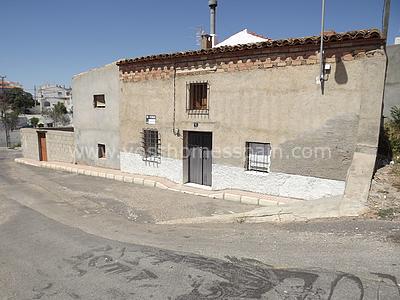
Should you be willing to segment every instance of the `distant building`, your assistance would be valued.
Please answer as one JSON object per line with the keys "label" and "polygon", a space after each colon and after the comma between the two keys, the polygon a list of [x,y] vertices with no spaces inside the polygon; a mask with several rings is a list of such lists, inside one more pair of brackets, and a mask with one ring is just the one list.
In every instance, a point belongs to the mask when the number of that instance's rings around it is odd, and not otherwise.
{"label": "distant building", "polygon": [[396,45],[400,44],[400,37],[396,37],[395,39],[395,43]]}
{"label": "distant building", "polygon": [[19,88],[23,88],[23,86],[18,82],[8,81],[4,81],[4,86],[3,87],[3,83],[1,80],[0,82],[0,89],[5,88],[3,89]]}
{"label": "distant building", "polygon": [[72,108],[72,90],[70,87],[66,87],[61,85],[54,85],[46,84],[41,86],[36,90],[35,99],[39,102],[40,106],[40,111],[42,112],[45,110],[55,106],[59,102],[63,103],[69,112]]}

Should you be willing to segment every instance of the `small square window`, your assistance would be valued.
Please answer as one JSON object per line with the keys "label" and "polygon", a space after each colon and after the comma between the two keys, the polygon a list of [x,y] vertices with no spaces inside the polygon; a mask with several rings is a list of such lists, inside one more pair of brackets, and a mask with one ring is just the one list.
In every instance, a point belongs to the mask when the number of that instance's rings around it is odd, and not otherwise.
{"label": "small square window", "polygon": [[106,158],[106,149],[105,144],[98,144],[98,158]]}
{"label": "small square window", "polygon": [[188,111],[191,112],[203,113],[208,112],[208,84],[207,82],[203,82],[201,83],[189,83],[188,86]]}
{"label": "small square window", "polygon": [[269,143],[247,142],[246,145],[246,170],[252,170],[265,172],[269,172],[271,160],[271,146]]}
{"label": "small square window", "polygon": [[94,95],[93,98],[93,104],[95,108],[105,108],[105,96],[104,94],[100,94],[98,95]]}
{"label": "small square window", "polygon": [[149,161],[158,162],[160,158],[160,140],[159,135],[157,130],[150,129],[146,129],[144,130],[143,131],[143,147],[144,155],[143,159],[147,161]]}

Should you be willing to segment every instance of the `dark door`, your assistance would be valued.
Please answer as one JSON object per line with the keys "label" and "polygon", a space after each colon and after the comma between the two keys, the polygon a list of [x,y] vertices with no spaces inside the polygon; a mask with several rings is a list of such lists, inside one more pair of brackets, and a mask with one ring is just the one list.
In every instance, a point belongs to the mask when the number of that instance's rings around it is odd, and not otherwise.
{"label": "dark door", "polygon": [[38,132],[39,150],[39,160],[42,161],[47,161],[47,155],[46,138],[46,133],[44,132]]}
{"label": "dark door", "polygon": [[211,186],[212,182],[212,133],[208,132],[188,132],[188,144],[189,152],[188,167],[189,177],[188,175],[189,182],[205,185]]}

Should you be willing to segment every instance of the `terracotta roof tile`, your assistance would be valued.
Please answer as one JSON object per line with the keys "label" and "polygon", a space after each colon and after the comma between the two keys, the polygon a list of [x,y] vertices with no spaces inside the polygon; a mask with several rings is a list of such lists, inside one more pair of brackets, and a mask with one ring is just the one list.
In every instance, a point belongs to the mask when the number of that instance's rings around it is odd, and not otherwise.
{"label": "terracotta roof tile", "polygon": [[[183,52],[179,52],[167,54],[162,54],[139,57],[131,59],[120,60],[117,65],[122,65],[134,63],[149,62],[153,61],[187,57],[192,57],[231,52],[239,52],[245,50],[269,48],[276,48],[288,46],[292,46],[319,45],[320,41],[320,36],[308,36],[310,37],[295,38],[291,38],[279,40],[271,40],[263,42],[230,46],[224,46],[202,50],[196,50]],[[324,41],[328,44],[332,42],[341,42],[359,40],[381,40],[383,39],[379,30],[374,29],[352,31],[341,33],[334,33],[330,32],[324,35]]]}

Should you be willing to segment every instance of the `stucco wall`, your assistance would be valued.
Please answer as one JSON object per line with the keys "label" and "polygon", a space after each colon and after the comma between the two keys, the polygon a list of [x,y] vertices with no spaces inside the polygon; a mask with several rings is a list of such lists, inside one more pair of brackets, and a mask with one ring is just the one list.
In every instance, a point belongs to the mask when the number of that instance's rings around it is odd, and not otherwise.
{"label": "stucco wall", "polygon": [[[74,105],[74,114],[76,162],[82,164],[119,169],[120,164],[119,161],[119,78],[118,67],[113,63],[100,68],[95,69],[74,76],[72,82]],[[93,103],[93,95],[104,94],[106,103],[105,108],[94,108]],[[98,144],[105,144],[106,148],[106,158],[98,158]]]}
{"label": "stucco wall", "polygon": [[387,56],[388,62],[386,79],[385,86],[384,105],[384,109],[383,113],[384,117],[390,117],[390,111],[393,106],[400,106],[400,45],[392,45],[387,47]]}
{"label": "stucco wall", "polygon": [[39,160],[38,130],[46,133],[46,141],[47,157],[48,161],[57,161],[61,162],[74,163],[74,133],[70,131],[50,130],[42,129],[44,130],[32,129],[25,128],[21,130],[21,141],[22,151],[23,157],[36,160]]}
{"label": "stucco wall", "polygon": [[[244,176],[244,151],[246,141],[270,142],[272,146],[273,152],[271,172],[285,173],[344,181],[350,165],[357,140],[357,132],[360,119],[360,108],[362,101],[380,102],[382,87],[372,84],[376,80],[375,76],[382,77],[385,65],[385,57],[379,49],[376,54],[368,57],[346,61],[339,59],[330,63],[332,68],[322,96],[320,86],[314,83],[320,69],[318,64],[233,72],[205,71],[195,75],[182,73],[178,74],[175,81],[176,117],[176,128],[182,136],[173,135],[174,97],[173,78],[146,80],[136,82],[127,80],[121,83],[122,94],[120,111],[121,119],[121,151],[127,153],[139,153],[141,145],[141,132],[143,128],[152,127],[159,129],[162,139],[162,150],[163,156],[181,160],[183,150],[182,131],[213,131],[213,164],[242,168]],[[186,112],[186,83],[191,81],[208,81],[210,86],[210,112],[208,116],[189,116]],[[145,117],[149,113],[157,116],[156,125],[150,126],[145,124]],[[238,151],[239,156],[219,155],[226,152]],[[198,123],[198,127],[194,127],[194,122]],[[368,139],[368,131],[364,134]]]}

